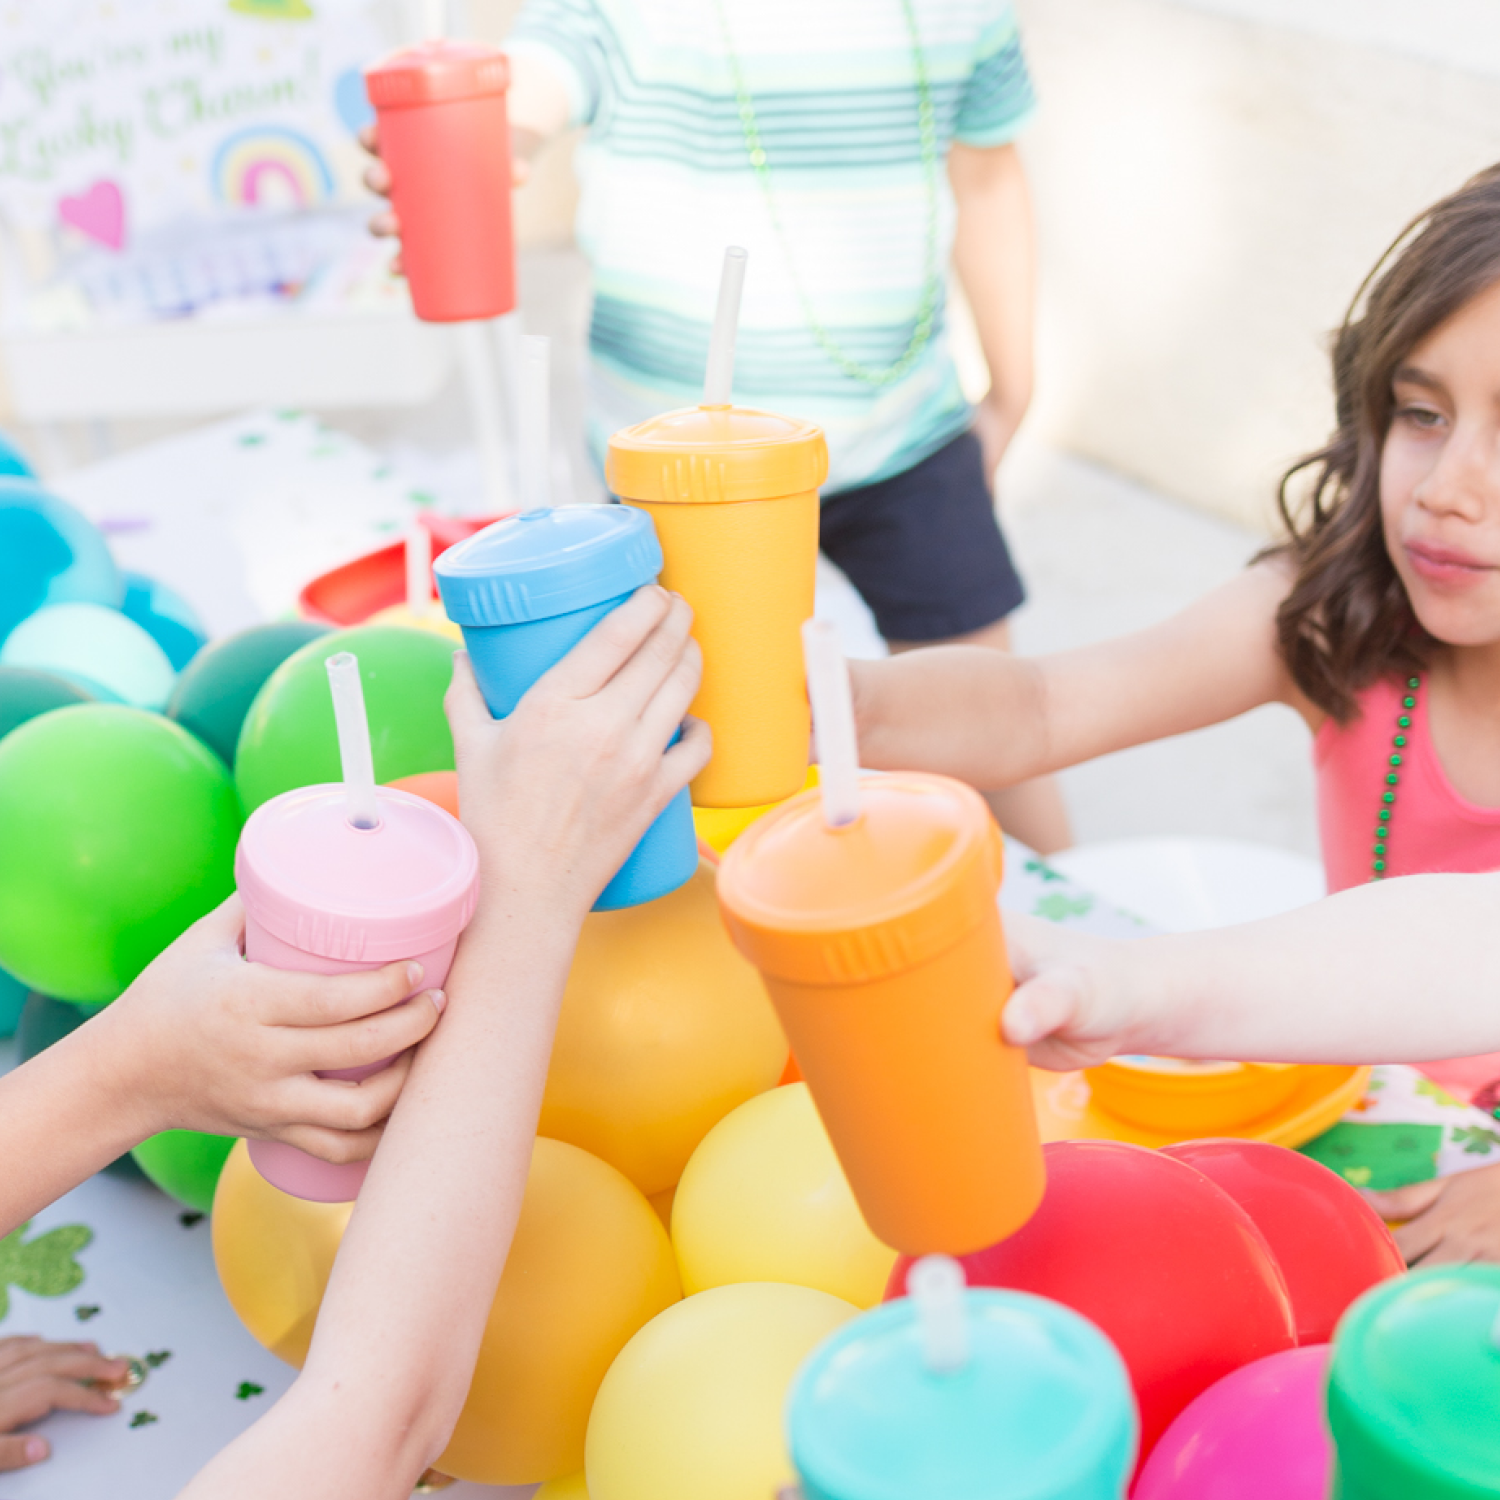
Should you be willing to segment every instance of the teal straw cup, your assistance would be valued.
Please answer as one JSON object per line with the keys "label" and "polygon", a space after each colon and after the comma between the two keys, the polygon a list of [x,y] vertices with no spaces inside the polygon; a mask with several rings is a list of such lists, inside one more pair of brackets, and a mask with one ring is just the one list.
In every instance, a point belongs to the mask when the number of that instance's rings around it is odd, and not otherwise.
{"label": "teal straw cup", "polygon": [[808,1356],[789,1392],[786,1419],[788,1444],[805,1500],[903,1500],[940,1496],[945,1500],[1123,1500],[1136,1456],[1138,1420],[1127,1371],[1112,1343],[1091,1322],[1064,1306],[1027,1293],[976,1288],[961,1293],[968,1356],[959,1368],[938,1372],[929,1367],[917,1309],[911,1297],[889,1302],[841,1327]]}
{"label": "teal straw cup", "polygon": [[[638,588],[657,579],[663,555],[648,514],[620,504],[543,507],[507,517],[442,553],[433,568],[445,611],[461,628],[482,694],[495,718],[508,717],[530,686]],[[682,886],[698,868],[698,849],[688,789],[684,788],[659,816],[595,903],[595,911],[645,904]]]}

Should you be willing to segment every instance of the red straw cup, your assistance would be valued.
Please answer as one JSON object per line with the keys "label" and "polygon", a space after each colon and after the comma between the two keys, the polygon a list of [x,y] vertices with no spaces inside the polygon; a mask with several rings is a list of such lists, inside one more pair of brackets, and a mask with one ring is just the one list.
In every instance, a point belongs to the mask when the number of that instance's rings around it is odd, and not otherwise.
{"label": "red straw cup", "polygon": [[510,68],[502,51],[474,42],[434,41],[402,49],[366,70],[367,94],[376,111],[379,151],[391,174],[391,200],[399,222],[404,268],[417,316],[426,321],[447,322],[490,318],[511,312],[516,306],[511,194],[512,178],[506,97]]}

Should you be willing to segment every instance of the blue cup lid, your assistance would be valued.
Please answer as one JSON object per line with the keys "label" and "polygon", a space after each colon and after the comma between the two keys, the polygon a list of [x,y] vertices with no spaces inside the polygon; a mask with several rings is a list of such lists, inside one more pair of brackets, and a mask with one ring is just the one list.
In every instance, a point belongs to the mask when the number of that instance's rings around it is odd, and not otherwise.
{"label": "blue cup lid", "polygon": [[1135,1460],[1137,1427],[1134,1399],[1123,1361],[1104,1334],[1080,1315],[1050,1300],[1011,1290],[971,1289],[964,1294],[971,1357],[955,1374],[937,1375],[926,1369],[914,1304],[902,1297],[845,1324],[816,1348],[798,1372],[789,1395],[786,1418],[788,1444],[807,1500],[908,1500],[914,1496],[942,1496],[946,1500],[989,1500],[1000,1493],[1046,1500],[1119,1500]]}
{"label": "blue cup lid", "polygon": [[433,569],[448,618],[462,626],[507,626],[574,612],[628,593],[658,577],[664,561],[652,521],[645,511],[615,503],[545,508],[504,518],[440,554]]}

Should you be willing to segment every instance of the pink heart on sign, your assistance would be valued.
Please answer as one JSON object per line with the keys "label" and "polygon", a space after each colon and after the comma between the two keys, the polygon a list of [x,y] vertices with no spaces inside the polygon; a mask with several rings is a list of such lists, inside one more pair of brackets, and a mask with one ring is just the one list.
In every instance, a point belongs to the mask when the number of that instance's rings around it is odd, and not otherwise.
{"label": "pink heart on sign", "polygon": [[62,222],[75,228],[91,238],[115,250],[122,249],[125,238],[125,213],[123,196],[118,185],[110,180],[98,180],[80,195],[63,195],[58,202],[58,214]]}

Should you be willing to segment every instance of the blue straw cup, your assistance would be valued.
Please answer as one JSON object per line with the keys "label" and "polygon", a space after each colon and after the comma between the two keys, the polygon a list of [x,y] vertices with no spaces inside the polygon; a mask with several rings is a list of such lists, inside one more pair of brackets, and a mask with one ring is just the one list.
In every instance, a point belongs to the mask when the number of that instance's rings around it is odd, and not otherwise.
{"label": "blue straw cup", "polygon": [[[655,580],[663,565],[662,551],[648,514],[616,503],[542,508],[505,518],[442,553],[433,568],[446,614],[461,627],[481,691],[494,717],[508,717],[530,686],[638,588]],[[684,788],[660,815],[596,901],[594,910],[611,910],[648,903],[682,886],[698,868],[698,850],[688,789]]]}

